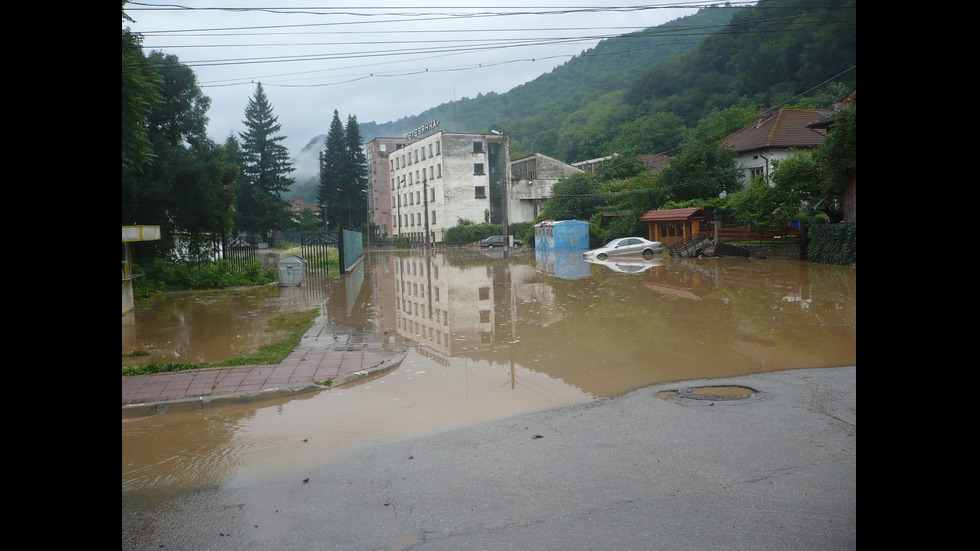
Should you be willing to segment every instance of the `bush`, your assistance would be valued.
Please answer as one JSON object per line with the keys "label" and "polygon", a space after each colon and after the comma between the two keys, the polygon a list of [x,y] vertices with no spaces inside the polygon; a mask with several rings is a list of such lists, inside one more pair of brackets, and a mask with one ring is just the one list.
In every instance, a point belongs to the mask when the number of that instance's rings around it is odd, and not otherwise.
{"label": "bush", "polygon": [[148,269],[134,265],[133,272],[146,274],[134,281],[134,298],[144,298],[156,291],[171,291],[263,285],[277,281],[278,277],[275,269],[264,269],[261,263],[255,261],[241,271],[236,270],[232,263],[226,260],[199,263],[187,262],[176,263],[160,258],[153,260]]}
{"label": "bush", "polygon": [[458,225],[447,229],[444,236],[444,243],[461,244],[467,244],[474,243],[493,235],[498,235],[502,234],[502,226],[499,224],[481,223],[481,224]]}
{"label": "bush", "polygon": [[817,223],[810,226],[808,249],[808,262],[842,265],[856,264],[856,223],[839,223],[835,224]]}

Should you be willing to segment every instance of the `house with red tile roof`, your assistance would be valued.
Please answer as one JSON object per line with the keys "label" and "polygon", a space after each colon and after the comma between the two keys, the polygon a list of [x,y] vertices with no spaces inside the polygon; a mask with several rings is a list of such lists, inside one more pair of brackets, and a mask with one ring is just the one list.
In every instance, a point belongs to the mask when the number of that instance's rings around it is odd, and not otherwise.
{"label": "house with red tile roof", "polygon": [[297,223],[301,221],[301,213],[305,210],[309,209],[315,214],[319,215],[322,208],[302,198],[297,197],[288,201],[289,205],[289,210],[292,216],[292,219]]}
{"label": "house with red tile roof", "polygon": [[799,109],[781,109],[773,113],[766,107],[758,109],[756,122],[728,136],[721,141],[721,145],[735,151],[738,165],[744,172],[744,181],[746,185],[753,177],[762,176],[770,183],[774,162],[795,155],[798,151],[817,148],[822,144],[827,131],[812,123],[832,119],[835,110]]}

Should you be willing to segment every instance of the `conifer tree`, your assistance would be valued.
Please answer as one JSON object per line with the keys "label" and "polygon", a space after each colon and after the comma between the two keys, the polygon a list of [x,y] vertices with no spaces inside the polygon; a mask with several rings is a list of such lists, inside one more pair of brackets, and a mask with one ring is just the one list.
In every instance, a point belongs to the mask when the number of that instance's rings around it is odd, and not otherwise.
{"label": "conifer tree", "polygon": [[317,199],[323,211],[324,220],[329,230],[333,230],[343,225],[347,218],[347,207],[345,193],[344,175],[347,171],[347,149],[345,139],[345,132],[336,109],[325,140],[320,166],[320,181]]}
{"label": "conifer tree", "polygon": [[238,213],[236,227],[258,233],[286,229],[290,219],[287,202],[281,196],[295,181],[289,174],[295,170],[290,161],[287,148],[280,143],[287,137],[278,134],[281,128],[261,84],[258,82],[255,93],[246,106],[244,125],[247,130],[239,134],[241,139],[242,173],[243,181],[238,194]]}
{"label": "conifer tree", "polygon": [[348,180],[349,184],[349,214],[353,227],[360,227],[370,231],[364,224],[371,221],[367,219],[367,160],[364,151],[358,122],[355,115],[349,115],[345,133],[349,175]]}

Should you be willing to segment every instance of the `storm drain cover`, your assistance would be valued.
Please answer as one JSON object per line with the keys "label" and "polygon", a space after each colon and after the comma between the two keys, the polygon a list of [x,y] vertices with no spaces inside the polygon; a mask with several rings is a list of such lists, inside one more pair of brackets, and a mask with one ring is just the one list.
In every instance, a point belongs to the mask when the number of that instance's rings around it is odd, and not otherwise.
{"label": "storm drain cover", "polygon": [[757,393],[756,390],[746,386],[734,385],[706,386],[693,387],[677,390],[670,390],[658,392],[657,397],[664,399],[686,399],[699,400],[722,401],[738,400],[747,398]]}

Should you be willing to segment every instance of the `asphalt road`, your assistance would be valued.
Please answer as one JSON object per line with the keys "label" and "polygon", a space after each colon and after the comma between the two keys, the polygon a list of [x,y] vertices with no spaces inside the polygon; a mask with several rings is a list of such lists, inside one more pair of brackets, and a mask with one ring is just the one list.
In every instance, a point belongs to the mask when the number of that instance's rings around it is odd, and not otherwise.
{"label": "asphalt road", "polygon": [[[727,379],[654,385],[618,397],[400,441],[377,442],[346,461],[319,467],[305,479],[279,479],[185,495],[157,506],[123,502],[123,549],[208,550],[604,550],[844,550],[856,548],[856,366],[776,372]],[[688,390],[721,384],[752,388],[740,397],[704,396]]]}

